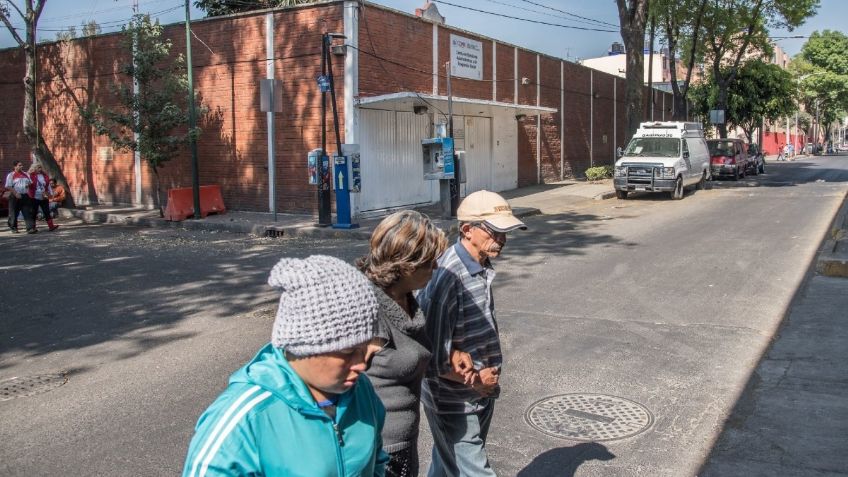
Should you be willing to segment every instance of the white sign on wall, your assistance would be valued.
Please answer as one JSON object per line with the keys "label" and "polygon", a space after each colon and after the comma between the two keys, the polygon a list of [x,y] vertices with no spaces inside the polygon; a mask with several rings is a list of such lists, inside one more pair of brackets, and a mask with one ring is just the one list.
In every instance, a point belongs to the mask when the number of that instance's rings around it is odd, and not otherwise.
{"label": "white sign on wall", "polygon": [[450,49],[451,75],[464,78],[479,80],[483,80],[483,53],[482,42],[475,40],[465,38],[452,34],[450,36]]}

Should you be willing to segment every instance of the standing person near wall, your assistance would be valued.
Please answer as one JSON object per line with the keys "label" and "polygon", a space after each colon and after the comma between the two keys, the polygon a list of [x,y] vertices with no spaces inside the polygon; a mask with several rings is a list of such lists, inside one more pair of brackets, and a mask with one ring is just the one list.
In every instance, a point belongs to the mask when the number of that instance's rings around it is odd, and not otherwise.
{"label": "standing person near wall", "polygon": [[364,372],[370,359],[383,343],[375,334],[378,305],[373,287],[367,278],[352,266],[336,258],[316,255],[303,259],[283,258],[272,270],[267,283],[282,290],[270,343],[261,349],[254,359],[231,376],[228,387],[200,418],[190,445],[183,476],[312,476],[316,477],[383,476],[387,456],[382,450],[381,432],[386,412]]}
{"label": "standing person near wall", "polygon": [[38,163],[33,163],[30,167],[28,172],[32,182],[29,189],[29,194],[33,201],[33,209],[32,211],[34,223],[37,219],[39,210],[44,217],[48,225],[48,230],[52,232],[60,227],[54,224],[49,209],[49,197],[53,192],[50,186],[50,179],[44,171],[42,165]]}
{"label": "standing person near wall", "polygon": [[[485,446],[495,401],[500,392],[499,377],[503,359],[495,315],[492,287],[495,273],[490,260],[501,255],[508,232],[527,226],[512,214],[511,207],[500,195],[487,191],[477,191],[466,197],[457,210],[460,237],[457,243],[447,249],[438,261],[439,265],[427,287],[417,296],[427,319],[428,335],[433,343],[433,358],[422,387],[422,401],[433,436],[432,460],[429,477],[495,476],[489,463]],[[472,382],[456,373],[451,365],[449,351],[459,349],[470,354],[474,365]]]}
{"label": "standing person near wall", "polygon": [[[420,415],[421,383],[431,358],[431,344],[425,332],[425,318],[412,292],[427,285],[437,264],[437,260],[448,245],[443,233],[425,216],[415,211],[403,211],[392,214],[380,222],[371,235],[369,254],[357,261],[357,267],[376,285],[379,314],[376,336],[386,340],[386,344],[374,357],[367,374],[387,410],[386,423],[383,429],[383,448],[390,456],[385,475],[392,477],[413,477],[419,474],[419,462],[417,450]],[[463,353],[469,370],[472,366],[470,356]]]}
{"label": "standing person near wall", "polygon": [[18,233],[18,215],[22,212],[26,225],[26,233],[33,234],[37,232],[34,219],[34,210],[32,198],[30,197],[29,192],[32,181],[29,175],[23,171],[23,162],[14,160],[13,169],[6,177],[4,184],[4,193],[8,193],[9,208],[8,225],[11,232]]}
{"label": "standing person near wall", "polygon": [[781,142],[778,146],[777,155],[777,161],[785,161],[785,148],[784,146]]}

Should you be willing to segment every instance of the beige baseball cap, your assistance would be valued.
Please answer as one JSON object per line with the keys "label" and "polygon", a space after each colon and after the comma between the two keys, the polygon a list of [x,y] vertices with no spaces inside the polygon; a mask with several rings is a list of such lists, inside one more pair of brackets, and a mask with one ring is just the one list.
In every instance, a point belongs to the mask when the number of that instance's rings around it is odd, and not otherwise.
{"label": "beige baseball cap", "polygon": [[457,211],[457,217],[460,222],[483,222],[497,232],[508,232],[517,229],[527,230],[526,225],[513,215],[511,207],[505,199],[497,193],[481,190],[468,195],[460,204]]}

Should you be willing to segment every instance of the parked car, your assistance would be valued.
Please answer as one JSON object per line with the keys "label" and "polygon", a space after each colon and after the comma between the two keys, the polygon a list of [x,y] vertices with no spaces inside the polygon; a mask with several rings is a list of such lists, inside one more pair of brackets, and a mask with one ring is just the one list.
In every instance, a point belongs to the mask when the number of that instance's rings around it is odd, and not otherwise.
{"label": "parked car", "polygon": [[713,177],[729,176],[735,180],[744,178],[749,167],[749,162],[747,154],[745,150],[745,143],[740,139],[711,139],[707,141],[710,156],[711,172]]}
{"label": "parked car", "polygon": [[629,192],[667,192],[673,200],[683,199],[685,187],[692,186],[702,190],[710,176],[709,153],[707,149],[701,124],[692,122],[643,122],[640,126],[622,154],[615,164],[614,179],[614,187],[617,199],[627,199]]}
{"label": "parked car", "polygon": [[751,165],[750,171],[752,171],[753,175],[761,174],[765,174],[765,158],[758,144],[752,144],[746,144],[748,158]]}

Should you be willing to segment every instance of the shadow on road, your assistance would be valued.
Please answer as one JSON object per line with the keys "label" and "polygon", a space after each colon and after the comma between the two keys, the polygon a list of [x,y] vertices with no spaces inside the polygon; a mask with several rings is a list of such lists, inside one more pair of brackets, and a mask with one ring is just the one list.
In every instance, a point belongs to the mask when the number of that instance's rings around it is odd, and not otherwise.
{"label": "shadow on road", "polygon": [[108,355],[109,360],[127,359],[174,341],[193,337],[192,332],[177,328],[178,324],[190,316],[227,320],[253,311],[255,319],[271,317],[277,294],[265,283],[270,269],[281,256],[305,256],[316,253],[341,254],[349,262],[364,251],[365,243],[340,247],[338,242],[316,239],[260,239],[248,236],[142,229],[124,226],[63,224],[61,230],[53,234],[41,233],[31,236],[4,234],[0,240],[4,252],[0,265],[4,310],[0,319],[0,370],[12,365],[4,356],[8,353],[23,353],[35,357],[62,350],[86,348],[112,342],[121,343],[120,351],[92,348],[92,352]]}
{"label": "shadow on road", "polygon": [[593,460],[608,461],[616,457],[603,444],[593,443],[583,443],[570,447],[562,447],[549,450],[539,455],[529,464],[518,473],[516,477],[574,477],[577,468],[585,462]]}

